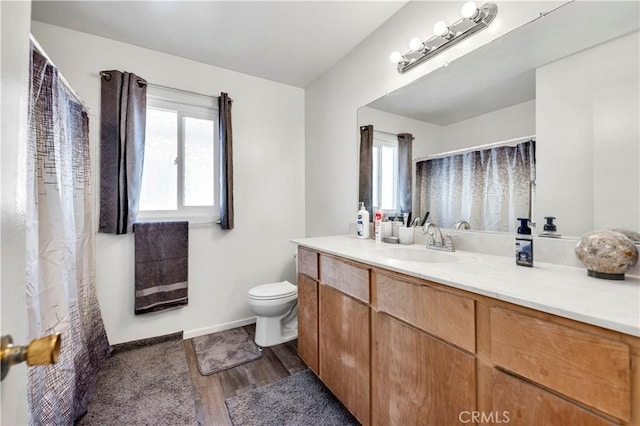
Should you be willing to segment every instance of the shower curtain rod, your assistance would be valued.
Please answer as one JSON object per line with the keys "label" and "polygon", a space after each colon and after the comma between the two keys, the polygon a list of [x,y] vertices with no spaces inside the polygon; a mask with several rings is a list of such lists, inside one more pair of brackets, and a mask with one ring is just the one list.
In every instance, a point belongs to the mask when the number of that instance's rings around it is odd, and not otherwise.
{"label": "shower curtain rod", "polygon": [[535,140],[536,135],[530,135],[511,139],[485,144],[472,147],[449,151],[436,154],[429,155],[425,157],[418,158],[414,160],[416,162],[428,160],[445,157],[458,154],[462,154],[474,151],[488,149],[500,146],[513,146],[519,143],[524,142],[531,140]]}
{"label": "shower curtain rod", "polygon": [[59,69],[50,58],[36,39],[31,33],[30,35],[30,40],[35,48],[53,67],[57,69],[58,73],[58,77],[63,85],[74,98],[77,102],[81,104],[84,109],[88,112],[90,111],[89,107],[86,104],[68,82],[62,73]]}

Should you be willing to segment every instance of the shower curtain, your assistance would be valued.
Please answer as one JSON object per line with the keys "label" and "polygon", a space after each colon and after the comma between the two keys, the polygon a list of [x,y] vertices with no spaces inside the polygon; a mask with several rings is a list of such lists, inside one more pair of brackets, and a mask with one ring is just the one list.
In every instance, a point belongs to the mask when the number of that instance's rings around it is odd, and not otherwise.
{"label": "shower curtain", "polygon": [[451,228],[459,219],[469,222],[471,229],[506,232],[515,232],[518,225],[516,217],[530,217],[531,205],[531,185],[535,180],[535,141],[529,141],[513,146],[502,146],[418,162],[416,166],[417,172],[416,183],[419,193],[417,201],[418,211],[422,213],[430,212],[430,219],[442,227]]}
{"label": "shower curtain", "polygon": [[62,345],[59,360],[56,364],[44,367],[31,367],[28,372],[29,424],[73,424],[76,419],[86,412],[88,403],[95,392],[98,369],[110,350],[95,291],[94,250],[94,221],[87,114],[81,105],[72,100],[60,81],[57,69],[32,47],[30,86],[27,179],[27,286],[28,330],[30,339],[53,333],[62,333]]}

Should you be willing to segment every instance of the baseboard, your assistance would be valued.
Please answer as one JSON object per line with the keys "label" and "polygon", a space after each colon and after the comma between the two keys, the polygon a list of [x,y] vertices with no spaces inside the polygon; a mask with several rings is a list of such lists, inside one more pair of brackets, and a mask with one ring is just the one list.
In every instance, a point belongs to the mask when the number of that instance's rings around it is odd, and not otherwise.
{"label": "baseboard", "polygon": [[231,322],[216,325],[183,332],[183,338],[188,339],[218,332],[226,330],[240,327],[251,324],[256,323],[256,316],[247,318]]}

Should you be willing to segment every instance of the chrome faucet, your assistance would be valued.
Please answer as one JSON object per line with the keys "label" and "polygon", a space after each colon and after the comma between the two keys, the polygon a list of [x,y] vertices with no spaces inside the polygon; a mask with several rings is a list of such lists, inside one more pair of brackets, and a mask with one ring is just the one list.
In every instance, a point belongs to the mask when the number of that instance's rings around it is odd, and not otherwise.
{"label": "chrome faucet", "polygon": [[453,244],[452,237],[459,236],[459,234],[451,234],[447,233],[444,237],[441,230],[437,224],[432,222],[426,222],[423,228],[422,233],[428,235],[426,247],[428,249],[432,249],[436,250],[453,252],[455,249]]}
{"label": "chrome faucet", "polygon": [[[441,230],[437,224],[432,222],[426,222],[423,228],[422,233],[428,235],[428,240],[427,247],[432,246],[443,246],[443,236]],[[430,231],[431,227],[434,230]]]}
{"label": "chrome faucet", "polygon": [[454,224],[453,229],[470,229],[470,223],[464,220],[460,220]]}

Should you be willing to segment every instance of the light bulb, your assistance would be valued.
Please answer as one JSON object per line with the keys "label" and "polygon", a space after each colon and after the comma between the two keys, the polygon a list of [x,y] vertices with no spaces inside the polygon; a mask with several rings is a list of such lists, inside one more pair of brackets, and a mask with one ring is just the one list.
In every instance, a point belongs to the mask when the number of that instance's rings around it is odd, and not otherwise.
{"label": "light bulb", "polygon": [[434,25],[433,30],[434,34],[441,37],[444,37],[450,33],[450,30],[447,24],[443,21],[439,21]]}
{"label": "light bulb", "polygon": [[395,51],[391,53],[390,58],[391,62],[398,64],[399,63],[403,62],[404,58],[402,54],[398,51]]}
{"label": "light bulb", "polygon": [[462,6],[461,11],[461,15],[465,18],[469,19],[473,19],[477,16],[478,12],[477,6],[475,2],[473,1],[468,1]]}
{"label": "light bulb", "polygon": [[409,43],[409,46],[411,50],[416,51],[423,49],[423,44],[422,40],[418,37],[415,37],[411,39]]}

